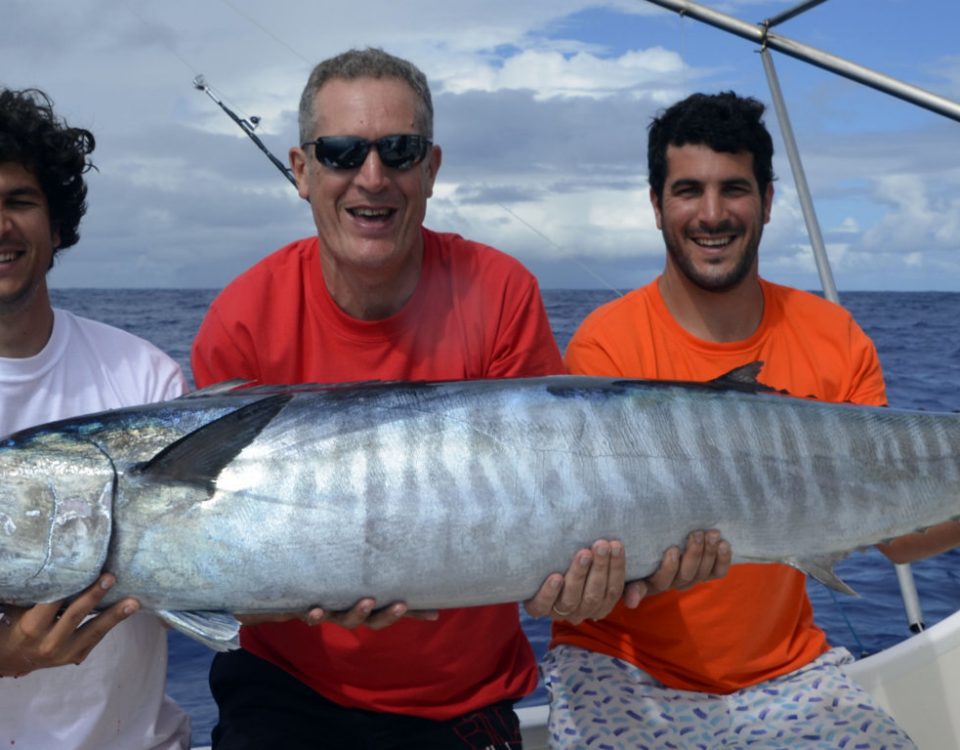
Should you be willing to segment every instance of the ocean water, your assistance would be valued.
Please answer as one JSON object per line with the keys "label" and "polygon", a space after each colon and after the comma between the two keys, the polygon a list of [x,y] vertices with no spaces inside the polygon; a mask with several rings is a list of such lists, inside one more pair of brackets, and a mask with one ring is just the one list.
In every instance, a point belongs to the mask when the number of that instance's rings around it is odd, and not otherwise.
{"label": "ocean water", "polygon": [[[891,407],[960,412],[960,328],[960,293],[889,293],[861,292],[844,294],[842,301],[877,344],[886,379]],[[837,566],[837,573],[860,594],[857,598],[836,596],[812,580],[808,585],[818,624],[826,630],[832,643],[848,647],[855,655],[877,652],[909,635],[894,569],[877,551],[854,554]],[[211,290],[54,290],[54,305],[121,327],[154,342],[181,364],[189,379],[189,346],[215,291]],[[194,743],[208,743],[216,712],[207,687],[207,674],[212,652],[179,634],[171,631],[168,692],[193,716]],[[912,566],[926,624],[930,626],[960,608],[960,551],[954,551]],[[585,315],[614,295],[604,290],[546,290],[543,295],[558,344],[563,348]],[[524,627],[539,657],[545,650],[549,636],[548,623],[524,617]],[[542,687],[523,703],[546,702]]]}

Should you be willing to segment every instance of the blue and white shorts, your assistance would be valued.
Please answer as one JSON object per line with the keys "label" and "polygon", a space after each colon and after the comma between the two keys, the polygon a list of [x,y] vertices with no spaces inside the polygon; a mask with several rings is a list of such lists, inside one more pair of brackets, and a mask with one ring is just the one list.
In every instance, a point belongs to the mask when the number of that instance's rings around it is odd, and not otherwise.
{"label": "blue and white shorts", "polygon": [[835,648],[797,671],[727,695],[670,689],[632,664],[616,658],[570,646],[560,646],[546,653],[540,668],[551,699],[549,726],[551,748],[567,750],[705,750],[724,749],[783,750],[788,747],[809,750],[917,750],[908,736],[841,667],[853,660],[847,649]]}

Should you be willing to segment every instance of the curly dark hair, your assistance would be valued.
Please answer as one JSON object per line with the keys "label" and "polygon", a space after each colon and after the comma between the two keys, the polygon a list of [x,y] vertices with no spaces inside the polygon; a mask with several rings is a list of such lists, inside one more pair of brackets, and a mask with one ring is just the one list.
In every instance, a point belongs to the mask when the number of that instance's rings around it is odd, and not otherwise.
{"label": "curly dark hair", "polygon": [[87,208],[86,201],[87,187],[82,175],[94,166],[87,157],[96,148],[93,133],[85,129],[70,127],[54,114],[52,100],[40,89],[11,90],[0,88],[0,162],[13,162],[21,164],[36,176],[48,202],[51,225],[59,234],[60,244],[54,250],[54,254],[75,244],[79,238],[79,224]]}
{"label": "curly dark hair", "polygon": [[736,153],[747,151],[753,155],[753,168],[761,196],[765,194],[766,188],[775,178],[772,165],[773,149],[772,138],[762,119],[766,107],[755,98],[739,96],[731,91],[714,94],[696,93],[673,105],[654,118],[649,126],[648,147],[648,181],[658,200],[662,202],[667,170],[666,154],[668,146],[705,145],[717,152]]}

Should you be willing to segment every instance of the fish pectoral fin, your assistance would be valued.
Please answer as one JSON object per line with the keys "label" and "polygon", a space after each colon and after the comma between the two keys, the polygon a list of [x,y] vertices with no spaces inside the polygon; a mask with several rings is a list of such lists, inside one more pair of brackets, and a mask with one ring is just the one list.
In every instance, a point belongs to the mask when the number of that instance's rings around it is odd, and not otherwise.
{"label": "fish pectoral fin", "polygon": [[137,472],[152,479],[187,483],[205,487],[210,494],[214,491],[215,482],[221,471],[254,439],[291,399],[292,395],[276,395],[263,398],[246,405],[191,432],[168,446],[137,468]]}
{"label": "fish pectoral fin", "polygon": [[846,555],[839,555],[822,558],[784,560],[786,563],[800,570],[830,589],[852,596],[859,596],[856,591],[835,574],[833,567],[838,560],[842,559]]}
{"label": "fish pectoral fin", "polygon": [[240,647],[239,637],[240,623],[231,613],[218,611],[183,611],[161,610],[156,614],[172,628],[216,651],[229,651]]}

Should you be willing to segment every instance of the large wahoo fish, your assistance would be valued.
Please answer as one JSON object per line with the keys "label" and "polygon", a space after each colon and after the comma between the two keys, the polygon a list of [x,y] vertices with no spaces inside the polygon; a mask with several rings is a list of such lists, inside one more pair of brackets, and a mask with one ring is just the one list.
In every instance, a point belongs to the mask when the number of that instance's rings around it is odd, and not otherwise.
{"label": "large wahoo fish", "polygon": [[731,543],[737,561],[785,561],[840,589],[831,565],[851,550],[960,516],[960,416],[830,404],[758,391],[752,379],[756,364],[706,385],[565,376],[514,380],[258,388],[202,395],[71,419],[20,432],[0,444],[0,601],[25,604],[75,595],[106,569],[118,577],[110,600],[131,594],[176,627],[217,648],[235,646],[236,622],[226,612],[304,611],[315,603],[330,609],[347,608],[363,595],[382,603],[403,599],[413,608],[442,608],[522,600],[534,594],[548,573],[565,570],[575,550],[602,537],[624,541],[630,578],[641,578],[656,569],[663,551],[695,529],[718,528]]}

